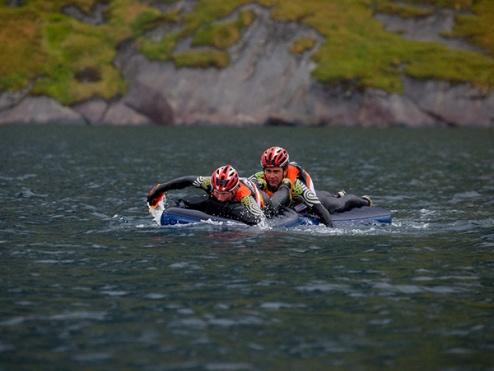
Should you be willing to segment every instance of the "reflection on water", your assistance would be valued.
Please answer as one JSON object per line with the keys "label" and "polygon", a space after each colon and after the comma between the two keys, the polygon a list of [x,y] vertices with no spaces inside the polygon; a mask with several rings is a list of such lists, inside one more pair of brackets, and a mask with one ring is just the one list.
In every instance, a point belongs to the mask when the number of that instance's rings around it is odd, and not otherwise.
{"label": "reflection on water", "polygon": [[[494,363],[494,258],[494,164],[493,131],[483,130],[444,130],[240,129],[210,129],[2,127],[0,131],[0,291],[0,369],[38,369],[42,363],[48,369],[206,369],[211,370],[365,368],[410,368],[411,363],[433,369],[490,369]],[[259,152],[272,143],[289,147],[292,157],[307,168],[320,188],[372,195],[377,205],[393,210],[393,225],[329,229],[315,226],[267,230],[208,224],[167,228],[158,227],[147,213],[144,196],[151,184],[184,174],[202,175],[228,161],[246,175],[257,169]],[[226,139],[223,147],[212,146],[220,133]],[[200,161],[194,161],[194,153],[200,153]]]}

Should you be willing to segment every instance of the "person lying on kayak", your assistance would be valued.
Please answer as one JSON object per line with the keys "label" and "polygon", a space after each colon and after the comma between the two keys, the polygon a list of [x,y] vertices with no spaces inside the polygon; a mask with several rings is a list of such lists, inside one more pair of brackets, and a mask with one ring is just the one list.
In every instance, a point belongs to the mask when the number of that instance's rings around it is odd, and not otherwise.
{"label": "person lying on kayak", "polygon": [[148,192],[147,199],[149,206],[153,208],[157,206],[160,200],[166,195],[165,192],[192,186],[205,190],[209,197],[183,199],[179,201],[179,205],[184,207],[201,211],[211,215],[219,216],[239,221],[251,225],[259,224],[266,219],[262,210],[264,206],[262,196],[255,184],[245,178],[240,178],[238,172],[230,165],[224,165],[215,170],[211,176],[186,176],[174,179],[162,184],[157,184]]}
{"label": "person lying on kayak", "polygon": [[286,206],[294,208],[298,212],[308,207],[317,215],[326,226],[332,226],[332,223],[330,214],[337,212],[344,212],[356,207],[371,206],[373,201],[367,196],[360,197],[353,195],[347,195],[342,191],[335,195],[325,191],[315,191],[313,182],[308,172],[294,162],[290,162],[287,150],[281,147],[274,146],[265,150],[261,156],[261,164],[263,171],[257,173],[248,178],[252,181],[271,199],[267,206],[271,213],[276,213],[280,207]]}

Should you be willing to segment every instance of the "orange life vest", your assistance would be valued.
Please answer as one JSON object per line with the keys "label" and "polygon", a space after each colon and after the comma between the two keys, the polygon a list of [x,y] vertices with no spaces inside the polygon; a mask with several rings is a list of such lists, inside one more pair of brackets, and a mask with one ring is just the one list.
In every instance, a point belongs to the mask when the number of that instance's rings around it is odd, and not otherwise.
{"label": "orange life vest", "polygon": [[240,182],[239,186],[235,192],[234,199],[235,201],[239,202],[244,198],[248,196],[252,196],[261,209],[263,209],[265,205],[264,204],[264,200],[260,192],[256,186],[252,183],[250,182],[251,187],[248,186],[241,181]]}
{"label": "orange life vest", "polygon": [[287,173],[286,178],[288,178],[292,184],[293,185],[297,179],[299,179],[310,189],[315,193],[314,186],[311,178],[309,174],[299,166],[295,163],[289,163],[287,167]]}

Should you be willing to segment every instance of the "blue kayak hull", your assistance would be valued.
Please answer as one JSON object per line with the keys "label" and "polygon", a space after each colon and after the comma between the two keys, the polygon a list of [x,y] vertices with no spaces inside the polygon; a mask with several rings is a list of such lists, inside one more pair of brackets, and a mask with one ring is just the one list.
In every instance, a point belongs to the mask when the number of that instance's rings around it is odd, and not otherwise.
{"label": "blue kayak hull", "polygon": [[[335,226],[363,225],[382,224],[390,224],[392,220],[391,213],[385,209],[374,207],[363,207],[356,208],[346,212],[332,214],[333,222]],[[246,224],[237,221],[207,214],[197,210],[188,209],[176,207],[172,207],[165,210],[161,215],[160,224],[164,225],[191,224],[206,221],[229,223],[234,223],[240,225]],[[319,218],[309,215],[299,214],[291,210],[287,210],[279,216],[269,220],[270,226],[287,228],[305,225],[320,225]]]}

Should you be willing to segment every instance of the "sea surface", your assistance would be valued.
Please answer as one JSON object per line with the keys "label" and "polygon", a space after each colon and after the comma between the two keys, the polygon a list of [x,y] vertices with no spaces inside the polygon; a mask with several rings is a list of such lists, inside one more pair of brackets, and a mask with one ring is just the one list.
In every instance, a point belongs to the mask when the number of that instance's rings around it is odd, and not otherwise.
{"label": "sea surface", "polygon": [[[367,369],[494,370],[494,129],[429,129],[223,128],[0,126],[0,370],[291,370]],[[270,145],[285,145],[293,159],[310,171],[317,189],[371,195],[376,205],[393,211],[393,225],[338,229],[307,227],[291,230],[241,229],[209,224],[181,227],[158,227],[148,213],[145,194],[152,185],[183,175],[209,175],[214,168],[230,162],[246,177],[259,169],[259,155]],[[187,189],[168,193],[170,198],[196,193],[200,190]]]}

